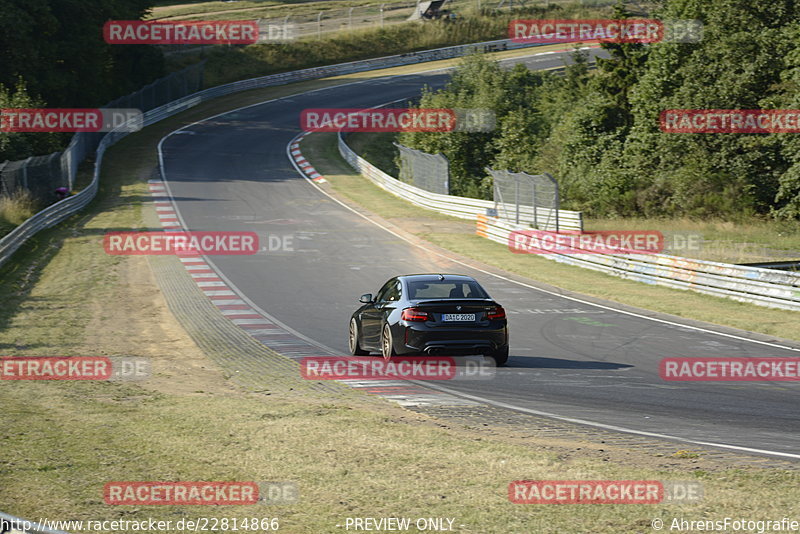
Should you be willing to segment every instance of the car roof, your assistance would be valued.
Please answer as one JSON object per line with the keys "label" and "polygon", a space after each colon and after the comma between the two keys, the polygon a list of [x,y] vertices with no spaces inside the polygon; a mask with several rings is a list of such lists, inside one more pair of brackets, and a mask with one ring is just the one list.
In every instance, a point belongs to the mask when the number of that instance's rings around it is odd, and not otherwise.
{"label": "car roof", "polygon": [[408,281],[437,281],[441,280],[448,281],[446,280],[455,281],[475,281],[475,279],[469,276],[456,274],[434,273],[427,273],[425,274],[416,274],[399,276],[396,278]]}

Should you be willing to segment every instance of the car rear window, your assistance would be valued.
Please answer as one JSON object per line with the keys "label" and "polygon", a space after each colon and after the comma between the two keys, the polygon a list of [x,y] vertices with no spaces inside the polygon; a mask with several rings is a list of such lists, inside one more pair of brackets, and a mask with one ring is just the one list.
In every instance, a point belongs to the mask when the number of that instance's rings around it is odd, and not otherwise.
{"label": "car rear window", "polygon": [[488,297],[485,291],[474,281],[444,281],[414,281],[408,282],[409,294],[409,299],[437,299],[460,298],[474,298],[483,299]]}

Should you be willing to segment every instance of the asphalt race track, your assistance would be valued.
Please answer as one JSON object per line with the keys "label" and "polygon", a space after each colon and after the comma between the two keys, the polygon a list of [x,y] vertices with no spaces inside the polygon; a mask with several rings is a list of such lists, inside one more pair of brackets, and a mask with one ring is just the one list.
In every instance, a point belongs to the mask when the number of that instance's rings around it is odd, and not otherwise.
{"label": "asphalt race track", "polygon": [[[328,198],[295,170],[286,153],[287,144],[300,132],[299,116],[302,109],[326,107],[369,107],[417,94],[423,85],[440,87],[447,78],[441,71],[423,74],[382,78],[320,90],[253,106],[188,126],[162,140],[164,175],[187,229],[198,231],[225,230],[292,236],[294,251],[277,251],[251,256],[213,256],[213,264],[252,302],[292,328],[339,354],[347,354],[347,323],[361,293],[374,293],[385,280],[395,275],[422,272],[455,272],[475,276],[509,312],[512,358],[493,380],[447,383],[447,389],[496,403],[622,428],[796,458],[800,458],[800,384],[788,382],[664,382],[658,375],[659,360],[672,356],[742,357],[800,356],[800,351],[776,344],[674,323],[667,316],[657,320],[620,310],[613,304],[598,305],[550,293],[472,269],[410,244]],[[560,53],[526,59],[531,68],[550,68],[564,64]]]}

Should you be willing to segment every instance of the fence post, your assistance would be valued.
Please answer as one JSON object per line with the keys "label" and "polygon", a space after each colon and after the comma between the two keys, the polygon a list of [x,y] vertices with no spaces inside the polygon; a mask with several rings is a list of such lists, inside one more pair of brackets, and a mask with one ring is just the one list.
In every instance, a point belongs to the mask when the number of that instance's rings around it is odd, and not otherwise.
{"label": "fence post", "polygon": [[9,162],[9,160],[0,163],[0,195],[10,195],[5,181],[2,177],[2,172],[5,167]]}
{"label": "fence post", "polygon": [[556,224],[556,233],[559,233],[559,222],[560,216],[559,218],[560,201],[558,188],[556,188],[555,196],[556,198],[556,208],[555,206],[556,214],[555,222]]}
{"label": "fence post", "polygon": [[532,187],[533,193],[532,191],[533,214],[533,219],[534,227],[538,229],[538,217],[537,213],[536,190],[536,183],[534,180],[532,183]]}
{"label": "fence post", "polygon": [[380,9],[380,26],[383,27],[384,25],[384,10],[385,4],[381,4]]}
{"label": "fence post", "polygon": [[559,219],[560,197],[558,182],[555,179],[551,174],[545,172],[543,175],[549,179],[553,183],[555,192],[555,207],[554,205],[555,213],[555,219],[556,233],[560,232],[559,231]]}
{"label": "fence post", "polygon": [[447,167],[448,171],[445,177],[444,190],[445,190],[447,195],[450,195],[450,190],[449,186],[450,180],[450,170],[449,159],[443,154],[441,154],[442,158],[447,162]]}
{"label": "fence post", "polygon": [[321,39],[321,18],[323,13],[321,10],[318,14],[317,19],[317,34],[318,40]]}
{"label": "fence post", "polygon": [[499,186],[496,180],[492,169],[488,166],[483,169],[488,175],[492,177],[493,199],[494,203],[494,207],[492,208],[494,212],[494,216],[500,218],[499,210],[498,208],[499,204],[503,204],[500,191]]}
{"label": "fence post", "polygon": [[27,190],[30,191],[29,187],[28,186],[28,166],[33,157],[31,156],[26,159],[22,166],[23,183],[23,187]]}
{"label": "fence post", "polygon": [[[60,181],[57,187],[63,187],[64,178],[62,174],[60,177],[58,173],[52,173],[53,167],[53,162],[54,158],[58,158],[59,168],[60,171],[60,153],[51,153],[48,157],[47,161],[47,165],[48,173],[58,176],[62,179]],[[72,184],[70,184],[68,179],[68,188],[71,192],[72,188]]]}
{"label": "fence post", "polygon": [[515,176],[515,204],[516,210],[515,221],[519,225],[520,213],[519,184],[519,178]]}
{"label": "fence post", "polygon": [[348,30],[352,30],[352,14],[354,7],[350,7],[348,13]]}

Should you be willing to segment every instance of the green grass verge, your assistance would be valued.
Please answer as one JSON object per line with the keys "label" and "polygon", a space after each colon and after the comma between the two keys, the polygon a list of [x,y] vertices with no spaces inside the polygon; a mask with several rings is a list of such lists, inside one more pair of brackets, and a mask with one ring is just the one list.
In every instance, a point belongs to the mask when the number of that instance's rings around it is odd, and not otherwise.
{"label": "green grass verge", "polygon": [[630,218],[626,219],[587,219],[586,225],[589,230],[642,230],[651,229],[666,232],[680,232],[702,235],[704,245],[698,250],[688,250],[680,255],[701,259],[730,263],[750,263],[776,261],[800,260],[800,221],[784,221],[760,219],[740,221],[675,219],[650,219]]}
{"label": "green grass verge", "polygon": [[[443,248],[525,277],[568,290],[625,304],[640,307],[645,303],[648,309],[687,318],[800,341],[800,331],[797,327],[800,313],[766,308],[731,300],[625,280],[586,269],[562,264],[533,255],[513,254],[507,247],[475,235],[475,223],[436,214],[432,211],[417,207],[386,192],[354,172],[338,154],[334,134],[312,134],[303,141],[303,153],[321,174],[325,176],[338,194],[376,213],[385,214],[384,218],[402,228]],[[446,220],[446,224],[424,222],[434,218]],[[363,147],[364,135],[359,140],[359,146]]]}
{"label": "green grass verge", "polygon": [[[413,12],[414,2],[407,0],[397,0],[385,2],[378,0],[240,0],[235,2],[169,0],[156,2],[149,18],[181,20],[249,20],[257,18],[275,18],[287,16],[301,18],[305,21],[315,20],[316,15],[320,12],[325,12],[325,19],[334,14],[339,17],[349,19],[348,8],[355,7],[353,14],[353,24],[358,25],[366,10],[371,17],[368,22],[372,25],[378,25],[377,12],[382,5],[386,7],[384,20],[385,24],[405,20]],[[478,2],[474,0],[450,0],[445,7],[460,17],[477,12],[479,4],[485,12],[501,12],[494,9],[499,3]],[[577,4],[596,7],[602,2],[593,0],[577,2],[573,0],[552,0],[541,6],[545,9],[567,8]],[[526,6],[518,5],[507,5],[505,11],[523,12]],[[652,7],[652,3],[642,2],[643,6]]]}
{"label": "green grass verge", "polygon": [[397,133],[391,132],[384,133],[352,133],[347,136],[348,145],[358,154],[383,171],[395,177],[399,176],[399,170],[396,159],[397,150],[392,143],[397,141]]}
{"label": "green grass verge", "polygon": [[[260,398],[256,395],[203,393],[184,396],[146,390],[132,385],[17,383],[2,387],[3,463],[1,497],[5,511],[36,518],[159,520],[206,517],[278,517],[282,533],[337,533],[347,517],[453,517],[455,533],[539,532],[544,533],[584,532],[603,533],[648,532],[652,517],[724,518],[741,516],[747,510],[761,518],[787,516],[797,505],[789,489],[800,483],[800,473],[774,470],[727,471],[715,473],[693,470],[693,459],[674,457],[674,469],[645,469],[588,458],[564,462],[551,451],[423,424],[417,416],[370,411],[343,403]],[[101,498],[104,483],[123,480],[277,480],[298,482],[300,501],[293,506],[106,506]],[[580,479],[665,480],[678,478],[696,480],[704,485],[705,500],[695,505],[518,505],[508,502],[506,488],[512,480]]]}
{"label": "green grass verge", "polygon": [[38,204],[27,190],[21,189],[9,196],[0,196],[0,237],[2,237],[18,226],[27,219],[33,216],[40,208]]}
{"label": "green grass verge", "polygon": [[[275,18],[288,16],[297,17],[307,17],[314,16],[321,11],[325,13],[326,17],[332,12],[340,12],[341,16],[346,16],[347,10],[351,7],[361,8],[372,7],[379,8],[381,4],[388,3],[375,0],[285,0],[279,1],[266,0],[257,2],[251,1],[240,1],[235,3],[217,2],[180,3],[173,5],[156,6],[152,11],[151,18],[178,20],[200,20],[204,19],[223,20],[250,20],[258,18]],[[359,12],[354,9],[354,23],[359,18]],[[413,7],[412,3],[407,3],[407,12],[411,11]],[[389,22],[389,11],[384,22]],[[387,2],[392,5],[398,2]]]}
{"label": "green grass verge", "polygon": [[[507,38],[509,20],[516,18],[601,18],[611,13],[610,8],[597,8],[583,7],[579,4],[572,4],[568,7],[533,7],[519,12],[465,17],[452,25],[439,22],[424,23],[414,22],[391,25],[381,28],[373,28],[348,31],[325,36],[321,39],[299,40],[285,44],[257,44],[244,47],[216,47],[207,52],[202,52],[207,60],[203,79],[208,87],[239,80],[276,73],[443,47]],[[192,54],[176,54],[168,57],[169,70],[178,70],[196,62],[198,58]]]}

